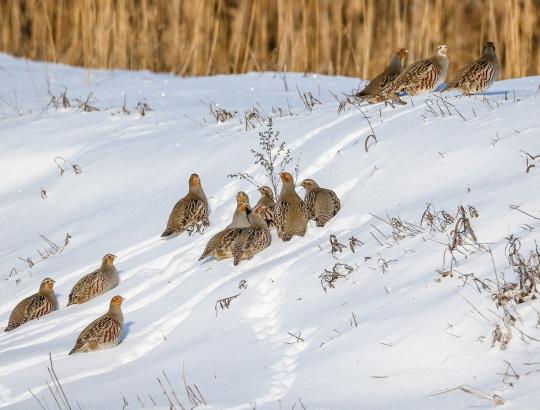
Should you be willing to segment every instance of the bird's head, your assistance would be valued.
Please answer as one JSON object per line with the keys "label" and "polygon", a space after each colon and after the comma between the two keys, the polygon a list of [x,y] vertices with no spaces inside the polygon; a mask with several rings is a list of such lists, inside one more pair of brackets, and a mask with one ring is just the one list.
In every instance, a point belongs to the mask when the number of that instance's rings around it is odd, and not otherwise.
{"label": "bird's head", "polygon": [[408,50],[404,48],[400,48],[396,50],[396,54],[397,54],[401,61],[405,60],[408,54]]}
{"label": "bird's head", "polygon": [[444,44],[440,45],[439,45],[436,50],[437,55],[442,56],[447,56],[448,48],[448,46]]}
{"label": "bird's head", "polygon": [[280,175],[281,180],[284,187],[290,187],[294,188],[294,180],[291,174],[287,172],[282,172]]}
{"label": "bird's head", "polygon": [[46,277],[48,278],[43,279],[43,280],[40,285],[40,290],[52,290],[54,286],[55,282],[52,278]]}
{"label": "bird's head", "polygon": [[312,179],[306,179],[302,181],[301,185],[304,189],[308,191],[318,187],[317,183]]}
{"label": "bird's head", "polygon": [[266,196],[272,199],[273,201],[274,197],[273,192],[271,188],[267,186],[261,186],[263,187],[259,187],[258,190],[261,194],[262,196]]}
{"label": "bird's head", "polygon": [[495,46],[493,42],[489,41],[487,42],[486,42],[483,50],[484,54],[493,53],[495,53]]}
{"label": "bird's head", "polygon": [[249,198],[247,194],[245,192],[241,191],[237,193],[236,198],[237,205],[243,204],[244,203],[248,204],[249,202]]}
{"label": "bird's head", "polygon": [[116,256],[112,254],[107,254],[103,257],[102,262],[105,265],[112,266],[114,263],[115,258],[116,260]]}
{"label": "bird's head", "polygon": [[113,297],[110,302],[111,307],[120,307],[125,299],[121,296],[117,295]]}
{"label": "bird's head", "polygon": [[189,179],[189,184],[190,188],[193,187],[200,187],[200,179],[199,175],[194,173],[194,174],[191,175]]}

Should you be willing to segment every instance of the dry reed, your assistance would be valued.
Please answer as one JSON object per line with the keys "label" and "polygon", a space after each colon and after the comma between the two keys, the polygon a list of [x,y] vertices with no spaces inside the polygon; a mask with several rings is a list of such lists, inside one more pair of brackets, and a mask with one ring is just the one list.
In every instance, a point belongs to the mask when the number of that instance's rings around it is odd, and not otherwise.
{"label": "dry reed", "polygon": [[268,70],[313,72],[369,78],[385,67],[392,49],[401,45],[409,49],[409,62],[431,55],[435,46],[440,43],[449,44],[450,74],[478,56],[485,41],[495,41],[502,65],[501,78],[538,74],[540,70],[540,0],[331,0],[78,0],[1,0],[0,5],[0,50],[20,56],[88,67],[123,68],[173,72],[183,75],[203,75]]}

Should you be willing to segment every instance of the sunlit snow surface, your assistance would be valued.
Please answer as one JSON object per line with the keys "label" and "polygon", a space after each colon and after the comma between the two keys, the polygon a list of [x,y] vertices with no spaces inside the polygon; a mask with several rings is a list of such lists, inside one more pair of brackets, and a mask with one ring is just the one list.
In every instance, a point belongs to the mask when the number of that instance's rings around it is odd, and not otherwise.
{"label": "sunlit snow surface", "polygon": [[[438,282],[437,269],[450,267],[444,244],[450,231],[432,234],[426,226],[415,236],[393,241],[390,226],[377,218],[399,217],[418,226],[427,203],[455,215],[458,205],[475,206],[480,216],[470,220],[479,241],[492,250],[497,273],[515,281],[505,255],[505,236],[519,235],[525,256],[540,237],[540,161],[526,174],[526,153],[540,155],[540,76],[496,82],[486,96],[462,97],[452,91],[446,105],[434,94],[406,98],[407,106],[370,105],[366,110],[378,142],[370,138],[367,154],[364,141],[372,131],[363,114],[355,107],[337,115],[337,103],[331,93],[349,92],[363,82],[352,78],[286,74],[287,92],[282,76],[271,73],[191,78],[144,72],[89,70],[20,60],[0,54],[0,323],[3,329],[16,302],[35,292],[44,276],[55,278],[60,310],[0,336],[0,406],[19,409],[40,408],[29,389],[52,408],[57,407],[47,387],[49,356],[73,408],[119,409],[126,399],[131,408],[153,405],[149,394],[159,406],[170,406],[156,378],[167,375],[181,402],[188,406],[182,374],[183,367],[189,385],[197,384],[210,409],[299,409],[351,409],[490,408],[492,403],[457,390],[433,397],[433,393],[465,384],[506,399],[506,408],[535,408],[540,399],[540,364],[540,347],[538,341],[523,342],[517,330],[506,350],[491,346],[491,335],[500,313],[488,292],[479,293],[472,281],[464,282],[459,275],[473,273],[480,279],[495,280],[490,253],[477,252],[458,259],[457,273]],[[208,239],[230,222],[239,189],[248,192],[253,206],[260,196],[250,183],[226,177],[235,172],[249,172],[261,184],[267,184],[261,169],[254,165],[250,149],[258,147],[258,133],[264,126],[245,132],[244,113],[254,106],[267,115],[275,107],[287,111],[289,103],[294,116],[274,119],[274,126],[300,163],[300,179],[311,178],[337,192],[342,201],[342,212],[322,229],[310,223],[306,236],[283,243],[273,234],[272,246],[235,268],[230,260],[197,262]],[[159,238],[173,204],[186,193],[188,176],[197,171],[209,200],[211,226],[201,235]],[[67,356],[82,328],[105,311],[113,294],[124,295],[125,336],[118,348],[89,354]],[[66,308],[69,290],[82,275],[98,267],[104,253],[116,253],[120,279],[118,288],[85,304]],[[538,300],[519,305],[518,328],[538,339]],[[53,96],[66,92],[73,105],[93,92],[95,112],[49,107],[48,82]],[[356,269],[325,292],[318,275],[338,262]],[[208,101],[238,113],[234,119],[217,125],[208,112]],[[62,246],[67,232],[72,239],[62,252],[42,260],[37,250],[49,247],[39,234]],[[295,88],[311,93],[323,103],[307,112]],[[68,162],[61,177],[54,157],[62,157],[83,170],[77,175]],[[348,247],[332,256],[328,239],[331,234]],[[215,306],[218,300],[239,294],[226,311]],[[146,100],[152,109],[141,117],[134,106]],[[351,236],[365,243],[353,253],[348,246]],[[503,376],[509,361],[521,378]],[[125,95],[129,115],[120,114]],[[514,204],[538,219],[511,209]],[[36,264],[31,270],[23,259],[30,257]],[[489,321],[472,308],[464,298],[471,302]],[[248,288],[238,289],[244,279]]]}

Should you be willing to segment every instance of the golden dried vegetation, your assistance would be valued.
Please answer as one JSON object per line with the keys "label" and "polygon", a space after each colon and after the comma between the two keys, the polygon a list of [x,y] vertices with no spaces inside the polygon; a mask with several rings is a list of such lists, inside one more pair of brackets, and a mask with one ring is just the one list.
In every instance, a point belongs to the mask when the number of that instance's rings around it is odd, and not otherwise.
{"label": "golden dried vegetation", "polygon": [[173,72],[183,75],[203,75],[265,70],[284,70],[354,76],[369,78],[384,68],[394,47],[403,46],[409,48],[409,62],[431,55],[435,46],[441,43],[449,44],[450,76],[465,64],[478,57],[484,42],[490,40],[495,42],[502,66],[501,78],[539,74],[540,70],[540,0],[245,0],[1,0],[0,5],[0,50],[20,56],[89,67],[144,69]]}

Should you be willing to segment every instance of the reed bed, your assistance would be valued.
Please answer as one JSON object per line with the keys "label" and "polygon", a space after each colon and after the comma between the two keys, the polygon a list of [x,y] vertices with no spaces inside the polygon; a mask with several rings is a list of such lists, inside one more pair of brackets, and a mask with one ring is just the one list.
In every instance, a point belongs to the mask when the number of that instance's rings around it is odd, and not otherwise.
{"label": "reed bed", "polygon": [[409,48],[409,62],[431,55],[436,45],[442,43],[449,44],[450,75],[480,54],[484,41],[495,41],[502,67],[501,78],[539,74],[540,70],[540,0],[250,0],[0,0],[0,50],[19,56],[88,67],[143,69],[172,72],[182,75],[205,75],[267,70],[281,70],[321,73],[369,78],[384,68],[393,48],[400,46]]}

